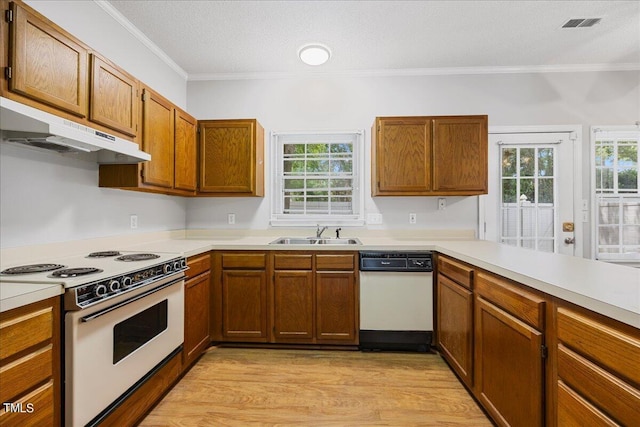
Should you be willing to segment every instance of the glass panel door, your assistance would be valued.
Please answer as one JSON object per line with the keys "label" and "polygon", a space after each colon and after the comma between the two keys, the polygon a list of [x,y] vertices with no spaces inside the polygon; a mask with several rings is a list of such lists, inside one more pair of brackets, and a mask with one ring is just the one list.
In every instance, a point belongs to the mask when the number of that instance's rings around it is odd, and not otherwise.
{"label": "glass panel door", "polygon": [[554,252],[556,245],[555,227],[556,219],[556,201],[554,161],[555,157],[555,149],[551,146],[502,146],[501,151],[501,232],[500,241],[513,246],[520,246],[541,251]]}

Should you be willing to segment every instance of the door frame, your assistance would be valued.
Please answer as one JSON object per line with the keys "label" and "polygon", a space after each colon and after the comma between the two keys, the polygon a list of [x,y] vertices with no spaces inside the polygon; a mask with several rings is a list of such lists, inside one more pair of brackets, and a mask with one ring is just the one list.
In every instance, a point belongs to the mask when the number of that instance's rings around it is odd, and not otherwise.
{"label": "door frame", "polygon": [[[574,249],[574,256],[583,257],[585,241],[584,224],[589,222],[588,198],[583,200],[583,179],[582,134],[583,129],[582,125],[527,125],[523,126],[489,126],[488,131],[489,135],[521,133],[569,133],[573,142],[573,210],[574,232],[577,242]],[[478,196],[478,239],[486,240],[486,202],[487,195]],[[489,179],[488,184],[489,191],[497,191],[500,187],[498,181]],[[493,167],[497,168],[497,163],[492,166],[491,161],[497,162],[497,156],[488,156],[489,170]]]}

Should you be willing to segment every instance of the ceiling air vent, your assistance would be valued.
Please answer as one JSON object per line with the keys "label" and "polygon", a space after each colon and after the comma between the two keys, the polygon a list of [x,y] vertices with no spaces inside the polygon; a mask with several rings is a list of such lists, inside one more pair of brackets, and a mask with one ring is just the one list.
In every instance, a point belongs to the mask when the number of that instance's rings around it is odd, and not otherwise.
{"label": "ceiling air vent", "polygon": [[595,25],[600,22],[602,18],[579,18],[575,19],[569,19],[566,23],[562,25],[562,28],[576,28],[591,27]]}

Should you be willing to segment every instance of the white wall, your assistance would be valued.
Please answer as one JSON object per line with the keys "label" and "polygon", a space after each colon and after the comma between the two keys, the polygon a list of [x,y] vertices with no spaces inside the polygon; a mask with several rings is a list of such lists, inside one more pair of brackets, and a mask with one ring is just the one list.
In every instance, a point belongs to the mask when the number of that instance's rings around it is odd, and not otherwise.
{"label": "white wall", "polygon": [[[183,198],[98,188],[98,164],[61,156],[52,152],[41,152],[14,146],[2,141],[0,147],[0,247],[3,248],[139,232],[181,229],[185,227],[186,203]],[[93,1],[28,1],[29,5],[180,106],[186,106],[186,81],[142,44]],[[139,228],[131,231],[129,224],[129,214],[137,214]]]}
{"label": "white wall", "polygon": [[[390,77],[363,77],[343,76],[231,81],[194,81],[188,83],[188,111],[199,119],[236,118],[257,118],[267,131],[343,129],[366,129],[366,212],[382,212],[385,224],[369,228],[475,228],[477,223],[477,197],[447,198],[448,208],[438,212],[435,197],[396,198],[370,198],[370,128],[375,116],[489,114],[489,126],[536,125],[583,125],[584,153],[588,153],[588,126],[595,124],[631,124],[640,119],[640,73],[632,72],[603,72]],[[236,212],[236,228],[268,228],[270,190],[267,184],[265,199],[239,199],[227,198],[195,199],[187,201],[187,228],[232,227],[226,225],[226,213]],[[418,222],[414,227],[408,224],[408,212],[418,213]],[[589,183],[586,173],[583,179],[584,194],[588,197]],[[584,170],[588,172],[588,158],[584,158]]]}

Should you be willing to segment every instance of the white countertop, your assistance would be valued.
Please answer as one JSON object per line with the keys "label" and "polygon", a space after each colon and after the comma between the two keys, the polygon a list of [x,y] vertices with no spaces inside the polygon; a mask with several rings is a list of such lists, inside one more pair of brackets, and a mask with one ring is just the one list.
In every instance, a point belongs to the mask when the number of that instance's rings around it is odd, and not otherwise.
{"label": "white countertop", "polygon": [[[172,232],[140,243],[133,243],[129,237],[124,245],[117,247],[118,239],[110,238],[110,249],[180,253],[188,257],[212,250],[349,250],[353,251],[372,250],[432,250],[440,252],[578,305],[633,326],[640,329],[640,269],[562,255],[545,253],[484,241],[470,239],[468,234],[462,233],[450,239],[443,239],[443,235],[418,235],[414,232],[393,232],[394,236],[388,236],[392,232],[356,236],[362,241],[363,245],[268,245],[278,237],[292,234],[275,230],[234,232],[230,230],[189,230],[183,233]],[[82,249],[87,251],[104,250],[106,244],[92,245],[88,240]],[[20,257],[13,253],[5,254],[10,258],[24,258],[25,254],[20,251]],[[2,306],[5,310],[5,294],[2,293]],[[78,244],[74,242],[74,249],[78,250]],[[5,283],[1,283],[0,289],[4,288]]]}
{"label": "white countertop", "polygon": [[65,288],[60,284],[26,283],[8,282],[2,282],[0,285],[0,312],[6,311],[49,298],[57,296],[62,294]]}

